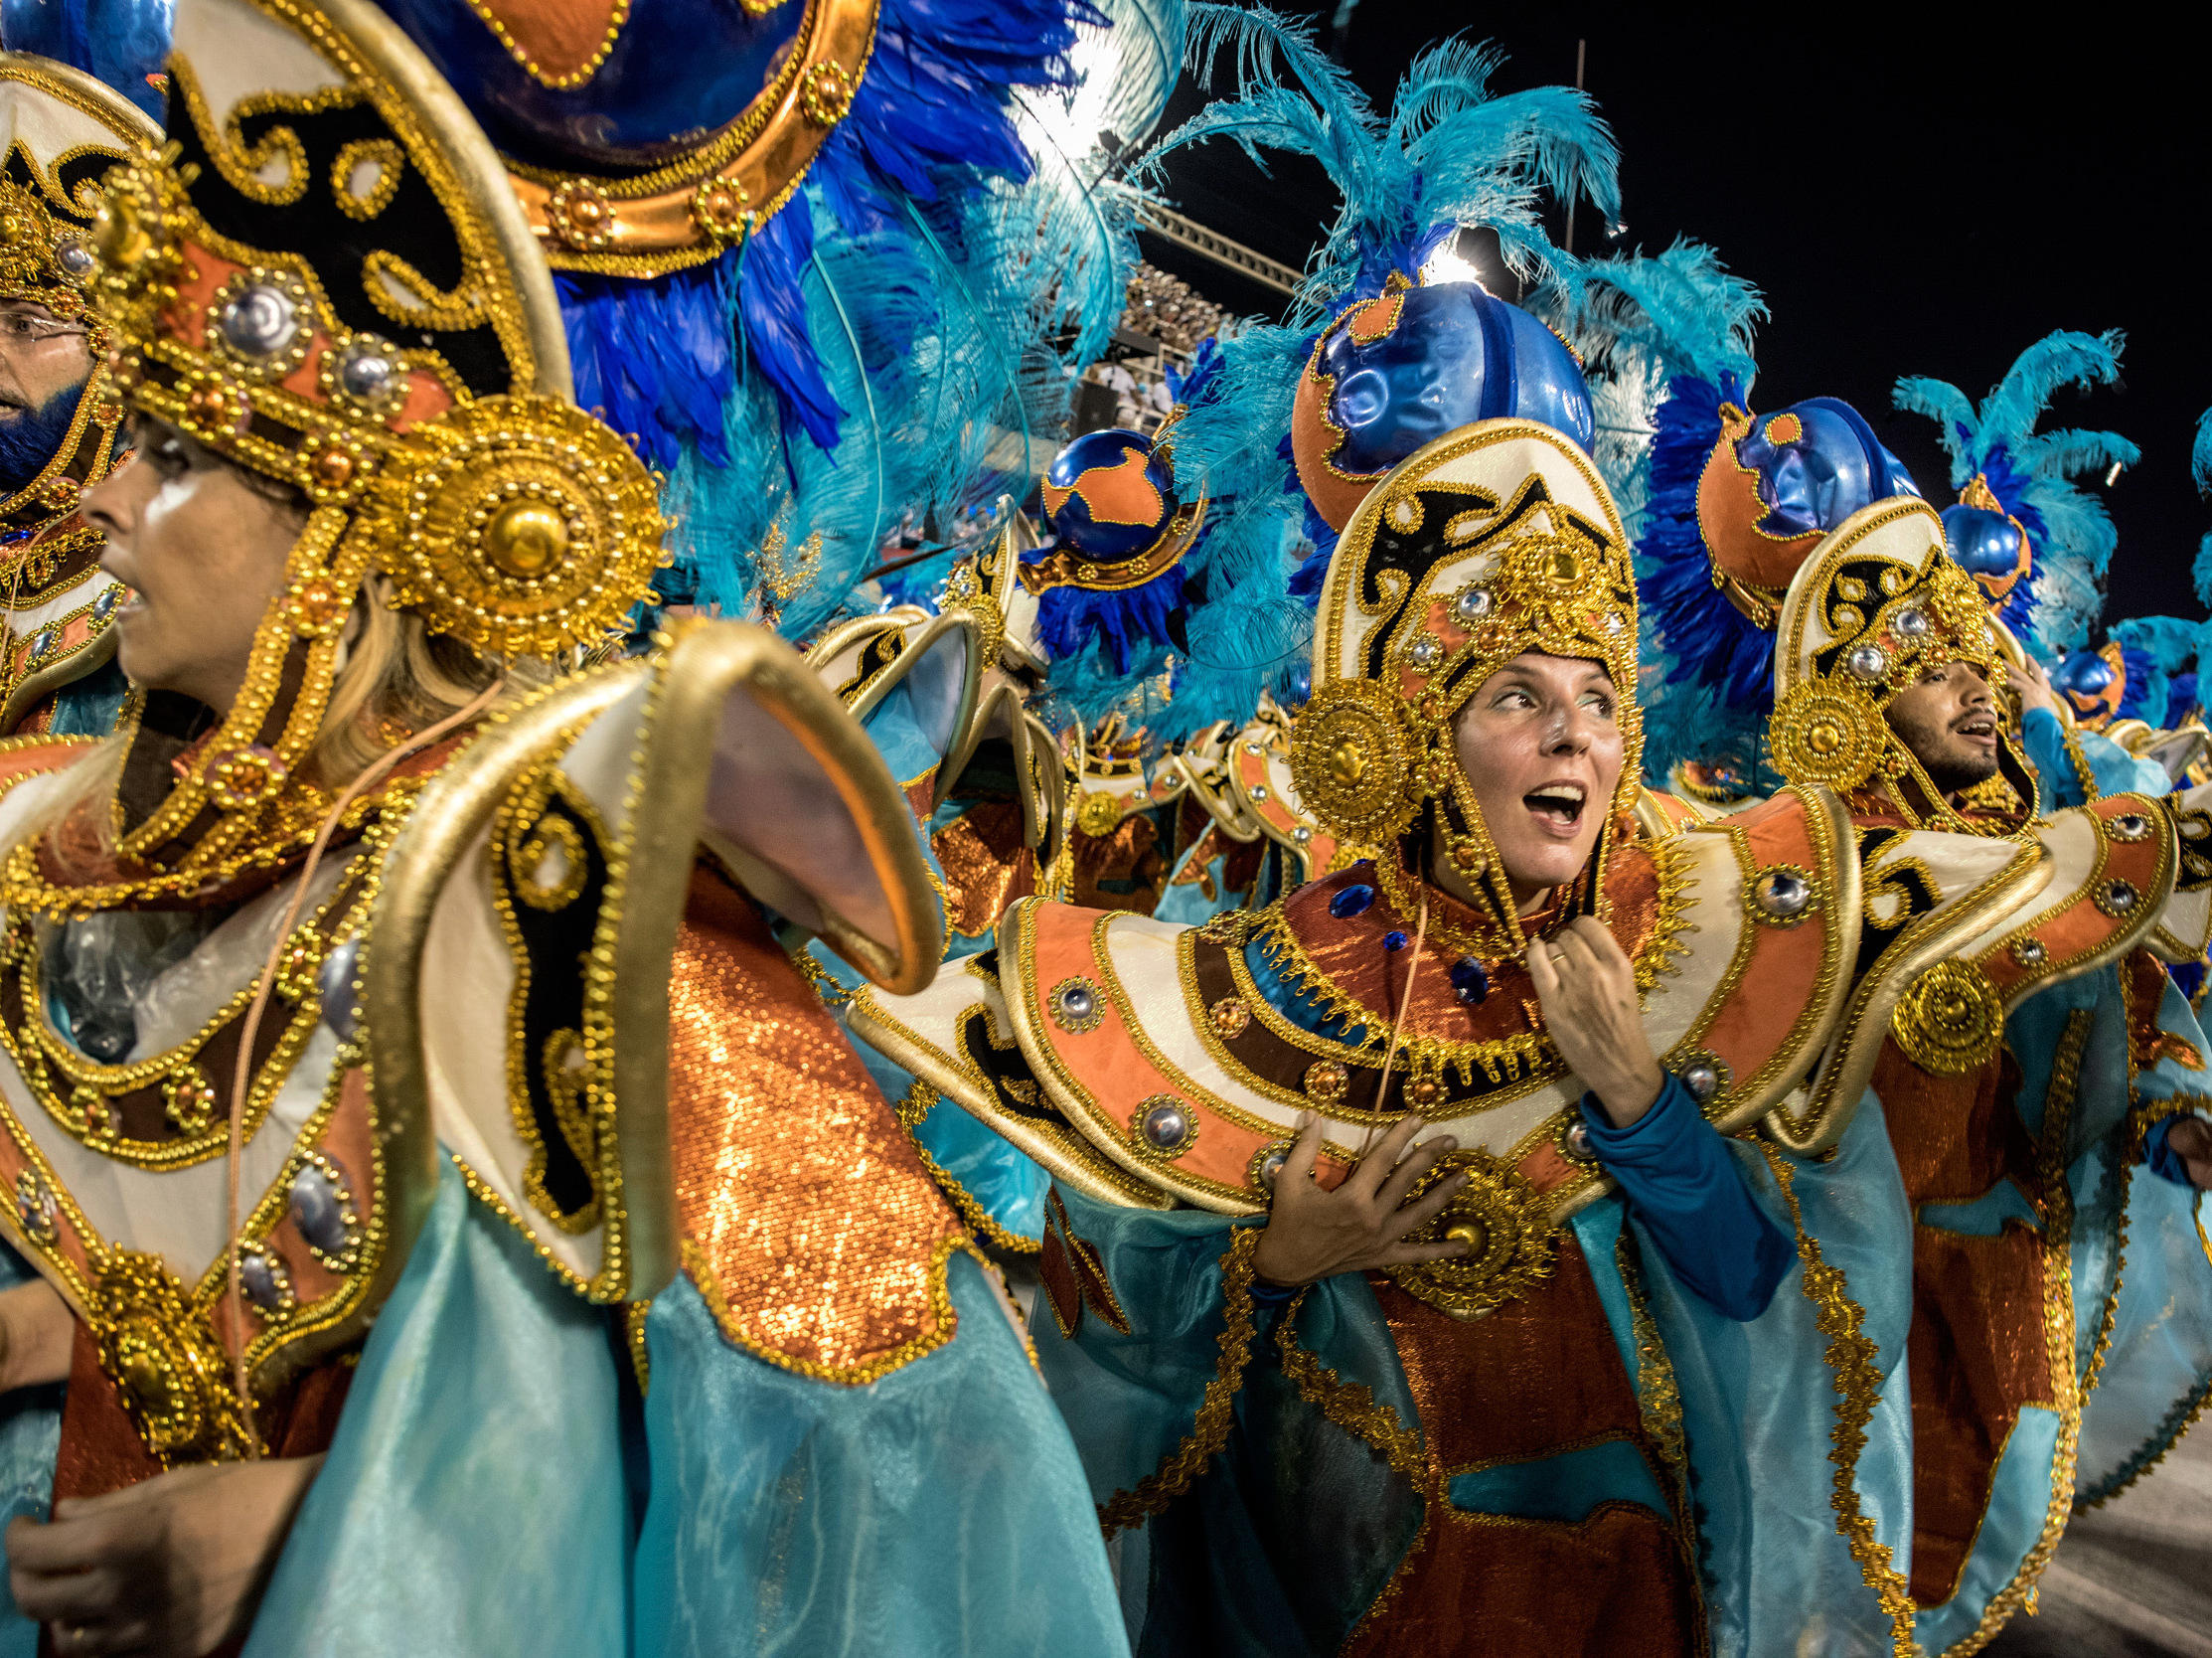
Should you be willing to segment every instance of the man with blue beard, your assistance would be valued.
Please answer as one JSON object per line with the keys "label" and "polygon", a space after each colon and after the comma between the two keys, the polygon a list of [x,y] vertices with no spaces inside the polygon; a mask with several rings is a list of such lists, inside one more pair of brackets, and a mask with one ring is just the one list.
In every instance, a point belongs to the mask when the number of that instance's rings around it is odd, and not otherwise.
{"label": "man with blue beard", "polygon": [[107,388],[106,348],[85,308],[83,286],[95,264],[88,243],[98,182],[132,142],[152,137],[154,129],[123,97],[89,76],[29,54],[0,53],[0,736],[105,736],[119,717],[127,687],[115,664],[111,624],[129,592],[100,569],[104,538],[79,514],[82,491],[112,471],[118,458],[119,409]]}

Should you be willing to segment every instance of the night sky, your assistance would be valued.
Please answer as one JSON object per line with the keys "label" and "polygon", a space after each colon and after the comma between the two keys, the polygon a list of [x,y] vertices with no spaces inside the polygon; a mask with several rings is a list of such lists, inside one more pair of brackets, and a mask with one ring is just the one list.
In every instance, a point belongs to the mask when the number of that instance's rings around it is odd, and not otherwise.
{"label": "night sky", "polygon": [[[2204,225],[2212,96],[2192,50],[2130,7],[2099,8],[2033,31],[1970,24],[1931,4],[1884,20],[1868,7],[1733,8],[1688,21],[1672,6],[1617,17],[1602,8],[1482,9],[1470,31],[1510,53],[1497,89],[1573,81],[1577,37],[1589,40],[1586,82],[1621,144],[1624,247],[1659,250],[1680,233],[1704,242],[1764,291],[1773,316],[1758,334],[1756,406],[1770,410],[1811,396],[1839,396],[1860,410],[1940,508],[1955,499],[1932,421],[1891,412],[1890,387],[1900,374],[1926,374],[1957,384],[1978,403],[2022,349],[2054,328],[2127,331],[2123,385],[2089,394],[2060,393],[2043,424],[2117,429],[2142,447],[2143,461],[2104,494],[2120,533],[2105,620],[2158,612],[2201,618],[2188,569],[2212,516],[2188,475],[2194,422],[2212,399]],[[1318,165],[1280,158],[1264,179],[1232,147],[1215,142],[1170,164],[1171,195],[1188,215],[1293,266],[1302,266],[1338,205]],[[1343,63],[1382,108],[1411,57],[1470,13],[1416,0],[1359,0],[1342,42]],[[1234,310],[1275,314],[1278,295],[1145,239],[1147,254]],[[1164,132],[1199,106],[1186,80],[1161,125]],[[1586,207],[1577,220],[1577,251],[1606,251]],[[1335,5],[1277,8],[1316,19],[1326,45]]]}

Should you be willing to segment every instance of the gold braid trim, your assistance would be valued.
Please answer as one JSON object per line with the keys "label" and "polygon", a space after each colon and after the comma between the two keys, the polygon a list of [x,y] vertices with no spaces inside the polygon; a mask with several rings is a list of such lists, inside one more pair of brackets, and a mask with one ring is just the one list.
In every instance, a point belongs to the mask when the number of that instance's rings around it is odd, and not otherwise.
{"label": "gold braid trim", "polygon": [[1254,1332],[1252,1299],[1253,1261],[1262,1229],[1237,1227],[1220,1261],[1224,1308],[1216,1375],[1207,1387],[1189,1432],[1154,1473],[1143,1478],[1133,1490],[1118,1492],[1098,1509],[1101,1526],[1108,1538],[1164,1511],[1194,1482],[1225,1444],[1231,1424],[1234,1400],[1249,1361]]}
{"label": "gold braid trim", "polygon": [[1421,1522],[1396,1569],[1359,1619],[1346,1643],[1347,1649],[1382,1616],[1401,1591],[1421,1552],[1431,1520],[1440,1505],[1450,1513],[1447,1484],[1431,1466],[1417,1432],[1408,1429],[1396,1411],[1376,1402],[1366,1385],[1344,1383],[1296,1340],[1295,1320],[1304,1300],[1303,1291],[1285,1312],[1276,1337],[1283,1369],[1302,1399],[1319,1409],[1328,1420],[1377,1450],[1393,1468],[1411,1480],[1423,1502]]}
{"label": "gold braid trim", "polygon": [[623,1321],[625,1344],[641,1399],[649,1392],[650,1362],[647,1335],[647,1323],[652,1302],[648,1300],[625,1302],[619,1309]]}
{"label": "gold braid trim", "polygon": [[[942,1097],[937,1087],[917,1078],[896,1107],[896,1114],[929,1176],[974,1232],[992,1246],[1014,1254],[1040,1255],[1043,1243],[1011,1232],[998,1222],[962,1184],[932,1156],[914,1132]],[[805,959],[803,953],[793,959]]]}
{"label": "gold braid trim", "polygon": [[1815,1308],[1817,1326],[1829,1343],[1823,1358],[1832,1374],[1837,1401],[1829,1460],[1836,1465],[1831,1502],[1837,1516],[1837,1529],[1892,1623],[1892,1648],[1895,1658],[1917,1658],[1914,1624],[1915,1609],[1906,1580],[1891,1566],[1892,1551],[1877,1541],[1874,1523],[1863,1513],[1855,1484],[1855,1465],[1867,1439],[1865,1429],[1879,1397],[1879,1381],[1874,1364],[1877,1345],[1862,1334],[1864,1310],[1848,1296],[1846,1274],[1823,1260],[1817,1243],[1806,1231],[1794,1185],[1795,1171],[1777,1147],[1761,1144],[1790,1214],[1803,1266],[1802,1291]]}
{"label": "gold braid trim", "polygon": [[2062,732],[2063,746],[2085,796],[2084,804],[2096,802],[2103,797],[2093,770],[2081,746],[2077,728],[2063,727]]}
{"label": "gold braid trim", "polygon": [[1423,1491],[1432,1493],[1438,1483],[1417,1432],[1408,1429],[1397,1411],[1375,1401],[1370,1389],[1362,1384],[1346,1384],[1298,1342],[1294,1320],[1304,1300],[1303,1293],[1286,1311],[1275,1338],[1286,1377],[1292,1381],[1302,1399],[1322,1411],[1326,1418],[1368,1444]]}
{"label": "gold braid trim", "polygon": [[2011,1580],[1988,1602],[1975,1629],[1947,1650],[1943,1658],[1968,1658],[1987,1644],[2031,1596],[2062,1535],[2073,1504],[2082,1396],[2076,1373],[2075,1321],[2070,1268],[2074,1207],[2068,1178],[2068,1142],[2078,1095],[2081,1067],[2095,1018],[2092,1009],[2071,1011],[2055,1053],[2037,1147],[2038,1180],[2047,1210],[2043,1233],[2047,1278],[2044,1298],[2046,1361],[2058,1399],[2060,1428],[2051,1468],[2045,1525]]}

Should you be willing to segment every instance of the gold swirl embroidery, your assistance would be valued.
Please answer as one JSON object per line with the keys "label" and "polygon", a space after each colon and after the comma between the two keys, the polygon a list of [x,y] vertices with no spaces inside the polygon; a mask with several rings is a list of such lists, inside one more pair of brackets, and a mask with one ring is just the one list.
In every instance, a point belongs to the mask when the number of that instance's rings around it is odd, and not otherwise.
{"label": "gold swirl embroidery", "polygon": [[1255,1332],[1251,1295],[1253,1259],[1261,1236],[1259,1228],[1236,1228],[1221,1258],[1223,1310],[1216,1374],[1207,1386],[1189,1432],[1153,1472],[1127,1491],[1118,1491],[1098,1509],[1101,1526],[1109,1538],[1164,1511],[1196,1480],[1227,1441],[1235,1400],[1247,1368]]}

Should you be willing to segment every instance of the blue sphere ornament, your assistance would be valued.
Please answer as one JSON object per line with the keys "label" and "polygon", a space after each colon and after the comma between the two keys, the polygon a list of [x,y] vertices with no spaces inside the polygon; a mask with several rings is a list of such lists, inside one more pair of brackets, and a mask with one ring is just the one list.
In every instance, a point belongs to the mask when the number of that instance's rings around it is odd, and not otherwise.
{"label": "blue sphere ornament", "polygon": [[2030,571],[2031,555],[2028,539],[2020,525],[2004,513],[1959,503],[1942,512],[1948,550],[1954,559],[1974,577],[1991,602],[2001,602]]}
{"label": "blue sphere ornament", "polygon": [[1477,420],[1512,415],[1534,419],[1563,433],[1587,451],[1594,441],[1595,423],[1588,388],[1572,352],[1536,317],[1468,281],[1404,289],[1350,306],[1324,333],[1299,385],[1292,421],[1293,450],[1302,486],[1324,519],[1341,531],[1373,482],[1425,443]]}
{"label": "blue sphere ornament", "polygon": [[2116,713],[2126,694],[2126,671],[2118,647],[2109,643],[2102,651],[2077,650],[2068,655],[2050,677],[2054,689],[2069,701],[2078,719],[2093,725],[2103,725]]}
{"label": "blue sphere ornament", "polygon": [[1405,948],[1410,941],[1406,933],[1398,929],[1394,929],[1385,934],[1383,941],[1385,950],[1393,953]]}
{"label": "blue sphere ornament", "polygon": [[1449,978],[1459,1001],[1466,1005],[1478,1005],[1487,999],[1491,987],[1486,965],[1478,957],[1466,956],[1457,960],[1449,970]]}
{"label": "blue sphere ornament", "polygon": [[1849,404],[1818,397],[1759,418],[1734,447],[1737,464],[1757,474],[1767,513],[1759,529],[1769,537],[1827,534],[1855,512],[1877,500],[1903,495],[1919,497],[1920,491],[1900,461],[1881,444],[1864,418]]}
{"label": "blue sphere ornament", "polygon": [[608,8],[605,29],[594,32],[559,27],[570,8],[543,8],[518,0],[380,0],[381,5],[428,57],[504,154],[527,165],[607,172],[651,170],[694,152],[704,135],[727,127],[774,86],[811,8],[789,4],[761,9],[710,0]]}
{"label": "blue sphere ornament", "polygon": [[1045,472],[1041,491],[1046,518],[1057,541],[1097,564],[1119,564],[1143,555],[1165,536],[1180,504],[1169,460],[1146,435],[1126,428],[1108,428],[1080,435],[1059,452]]}
{"label": "blue sphere ornament", "polygon": [[1364,912],[1374,903],[1375,893],[1374,887],[1362,883],[1347,886],[1333,895],[1328,903],[1331,915],[1341,919],[1353,917]]}

